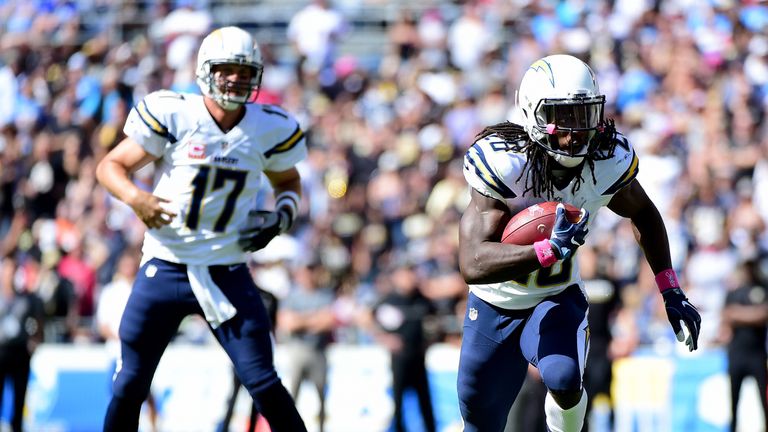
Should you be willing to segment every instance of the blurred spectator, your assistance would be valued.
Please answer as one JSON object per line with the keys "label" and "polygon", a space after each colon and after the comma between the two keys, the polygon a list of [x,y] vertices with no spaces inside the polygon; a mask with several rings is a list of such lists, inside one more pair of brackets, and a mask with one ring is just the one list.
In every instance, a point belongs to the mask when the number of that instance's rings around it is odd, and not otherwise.
{"label": "blurred spectator", "polygon": [[72,342],[77,332],[80,318],[77,303],[77,297],[74,286],[70,280],[60,275],[57,270],[57,265],[61,256],[58,249],[42,251],[39,261],[31,255],[26,263],[26,267],[35,267],[31,270],[36,274],[34,290],[41,300],[43,305],[45,318],[44,341],[52,343],[65,343]]}
{"label": "blurred spectator", "polygon": [[[13,390],[13,406],[10,424],[12,432],[21,432],[26,398],[27,385],[29,380],[31,358],[38,344],[42,343],[43,327],[43,310],[42,303],[38,296],[28,288],[31,284],[24,280],[32,275],[25,275],[20,267],[16,257],[7,254],[0,263],[0,383],[5,383],[7,377],[11,382]],[[3,388],[0,388],[0,406],[2,406]]]}
{"label": "blurred spectator", "polygon": [[746,262],[735,278],[731,290],[728,291],[722,313],[722,319],[728,342],[727,348],[728,356],[728,372],[731,383],[731,420],[730,431],[737,432],[738,409],[742,384],[745,378],[753,377],[756,381],[763,412],[764,430],[768,430],[768,399],[765,394],[768,383],[768,351],[766,351],[766,339],[768,335],[768,290],[766,286],[768,265],[768,257],[756,258]]}
{"label": "blurred spectator", "polygon": [[415,12],[405,9],[399,12],[397,20],[392,25],[388,31],[388,37],[401,61],[406,61],[412,59],[418,52],[421,47],[421,43],[416,24]]}
{"label": "blurred spectator", "polygon": [[55,218],[58,202],[64,197],[67,180],[67,175],[64,169],[61,151],[54,151],[54,136],[46,131],[39,133],[34,137],[31,157],[21,186],[27,207],[33,220],[38,219],[51,219]]}
{"label": "blurred spectator", "polygon": [[330,280],[328,271],[317,263],[311,263],[306,266],[299,267],[294,271],[295,287],[282,301],[278,309],[277,322],[277,332],[288,358],[286,381],[291,383],[291,395],[298,400],[299,389],[306,378],[316,387],[320,403],[318,417],[319,431],[324,431],[326,411],[325,407],[328,366],[326,349],[332,340],[333,330],[335,326],[335,315],[333,310],[334,296],[333,288],[329,286]]}
{"label": "blurred spectator", "polygon": [[482,10],[480,4],[475,2],[466,2],[462,8],[462,13],[450,26],[448,33],[448,48],[452,65],[464,71],[470,70],[480,65],[481,58],[488,52],[495,49],[497,41],[494,39],[494,35],[487,23],[483,21],[481,14]]}
{"label": "blurred spectator", "polygon": [[288,26],[287,35],[299,56],[298,66],[299,76],[304,72],[310,72],[315,74],[332,73],[331,67],[335,61],[338,41],[348,29],[344,16],[333,8],[327,0],[312,0],[292,17]]}
{"label": "blurred spectator", "polygon": [[166,63],[169,68],[176,71],[192,66],[196,56],[200,39],[211,30],[213,19],[209,11],[195,7],[195,1],[191,0],[176,1],[176,7],[165,16],[159,22],[156,36],[161,39],[166,48]]}
{"label": "blurred spectator", "polygon": [[85,318],[92,317],[95,311],[96,281],[96,269],[91,265],[85,250],[85,240],[82,235],[75,233],[71,239],[72,243],[64,245],[66,253],[61,259],[58,266],[58,271],[61,276],[70,280],[74,285],[78,300],[77,305],[78,316]]}
{"label": "blurred spectator", "polygon": [[378,341],[390,352],[391,358],[393,395],[395,409],[393,421],[395,430],[401,432],[406,431],[403,416],[403,395],[409,387],[416,391],[426,432],[435,432],[436,428],[425,362],[426,350],[429,342],[425,336],[424,325],[434,313],[434,309],[429,300],[424,297],[418,285],[418,278],[414,269],[409,265],[395,265],[387,275],[381,277],[381,297],[372,310],[373,320],[378,329]]}
{"label": "blurred spectator", "polygon": [[17,49],[10,49],[4,52],[2,65],[0,68],[0,130],[8,127],[14,121],[14,110],[15,102],[19,96],[19,76],[22,72],[21,55]]}
{"label": "blurred spectator", "polygon": [[74,93],[66,95],[72,98],[71,99],[74,108],[74,112],[72,116],[72,124],[82,128],[88,133],[92,131],[98,121],[99,107],[101,101],[100,88],[101,87],[98,79],[90,68],[89,59],[83,52],[78,51],[70,56],[66,64],[66,72],[67,88]]}
{"label": "blurred spectator", "polygon": [[424,63],[425,67],[429,69],[437,69],[446,67],[448,64],[448,56],[446,51],[448,34],[448,24],[438,8],[429,8],[424,11],[418,21],[417,28],[420,39],[422,43],[421,50],[419,54],[420,61]]}
{"label": "blurred spectator", "polygon": [[695,249],[689,258],[686,268],[685,277],[688,282],[689,300],[698,307],[702,317],[702,325],[699,343],[704,347],[718,345],[719,330],[721,323],[721,312],[724,305],[727,289],[727,279],[739,268],[739,258],[735,250],[729,245],[725,239],[721,238],[701,248]]}
{"label": "blurred spectator", "polygon": [[612,381],[613,361],[610,351],[610,346],[613,338],[611,330],[616,312],[620,306],[620,296],[618,286],[608,272],[610,268],[609,254],[601,254],[596,248],[586,247],[579,251],[579,265],[583,279],[589,305],[589,350],[585,363],[589,365],[584,374],[584,387],[588,397],[586,420],[586,427],[590,430],[607,432],[612,429],[611,385]]}

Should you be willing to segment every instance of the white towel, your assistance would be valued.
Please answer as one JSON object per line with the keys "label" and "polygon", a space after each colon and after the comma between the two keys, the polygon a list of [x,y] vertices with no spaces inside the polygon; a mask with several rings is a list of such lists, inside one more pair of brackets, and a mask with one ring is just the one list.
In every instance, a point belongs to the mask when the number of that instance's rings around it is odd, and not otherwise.
{"label": "white towel", "polygon": [[212,279],[207,266],[199,265],[187,265],[187,272],[192,290],[204,313],[206,319],[214,329],[237,314],[236,308],[229,301]]}

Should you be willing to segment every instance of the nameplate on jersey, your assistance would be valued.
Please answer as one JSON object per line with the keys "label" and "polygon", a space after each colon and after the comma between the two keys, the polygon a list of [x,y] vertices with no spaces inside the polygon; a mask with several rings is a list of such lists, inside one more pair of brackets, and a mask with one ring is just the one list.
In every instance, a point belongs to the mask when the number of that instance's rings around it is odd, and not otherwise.
{"label": "nameplate on jersey", "polygon": [[234,157],[226,156],[216,156],[212,159],[214,163],[218,163],[226,165],[237,165],[239,159]]}

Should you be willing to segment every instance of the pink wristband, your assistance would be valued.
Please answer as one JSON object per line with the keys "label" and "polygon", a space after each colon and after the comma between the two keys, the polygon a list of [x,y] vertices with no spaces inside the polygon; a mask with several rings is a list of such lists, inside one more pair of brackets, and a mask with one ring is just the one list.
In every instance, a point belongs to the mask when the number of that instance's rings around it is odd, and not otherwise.
{"label": "pink wristband", "polygon": [[668,289],[675,288],[679,288],[680,286],[678,279],[674,270],[670,268],[656,274],[655,279],[660,292],[664,292]]}
{"label": "pink wristband", "polygon": [[534,243],[534,247],[538,260],[542,267],[549,267],[557,261],[557,259],[552,248],[552,246],[549,240],[545,239]]}

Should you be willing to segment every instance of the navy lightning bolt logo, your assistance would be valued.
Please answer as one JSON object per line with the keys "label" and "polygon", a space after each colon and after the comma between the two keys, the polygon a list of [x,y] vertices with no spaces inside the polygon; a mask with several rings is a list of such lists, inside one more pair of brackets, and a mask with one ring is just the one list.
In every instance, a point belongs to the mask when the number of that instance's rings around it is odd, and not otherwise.
{"label": "navy lightning bolt logo", "polygon": [[551,84],[554,88],[555,83],[554,82],[554,77],[552,69],[550,64],[544,59],[540,59],[533,63],[529,69],[540,70],[546,74]]}

